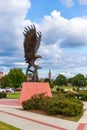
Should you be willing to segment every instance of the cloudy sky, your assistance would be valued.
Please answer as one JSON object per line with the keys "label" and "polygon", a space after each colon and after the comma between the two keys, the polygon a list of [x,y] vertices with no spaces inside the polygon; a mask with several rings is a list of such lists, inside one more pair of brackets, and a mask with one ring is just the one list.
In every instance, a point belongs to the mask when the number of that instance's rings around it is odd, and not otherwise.
{"label": "cloudy sky", "polygon": [[60,73],[64,74],[68,76],[72,76],[74,74],[80,73],[87,74],[87,0],[43,0],[45,1],[37,0],[0,0],[0,71],[2,71],[5,73],[9,72],[10,69],[15,67],[19,67],[23,69],[23,72],[25,72],[27,65],[24,60],[24,54],[23,43],[24,39],[23,32],[25,26],[35,24],[37,31],[41,31],[42,33],[41,45],[38,51],[38,52],[42,57],[42,59],[40,59],[36,62],[43,68],[39,71],[39,77],[47,77],[48,75],[49,69],[50,69],[52,73],[52,77],[55,77]]}

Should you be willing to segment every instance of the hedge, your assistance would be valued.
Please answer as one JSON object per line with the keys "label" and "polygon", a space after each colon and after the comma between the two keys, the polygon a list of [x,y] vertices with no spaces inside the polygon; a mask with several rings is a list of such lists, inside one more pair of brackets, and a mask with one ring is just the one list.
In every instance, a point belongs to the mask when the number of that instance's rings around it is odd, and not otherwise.
{"label": "hedge", "polygon": [[7,94],[4,92],[0,92],[0,98],[6,98]]}
{"label": "hedge", "polygon": [[71,92],[70,94],[70,92],[65,95],[66,97],[71,98],[75,98],[85,101],[87,101],[87,91],[81,91],[77,93],[73,93]]}
{"label": "hedge", "polygon": [[68,98],[57,97],[59,96],[55,97],[53,97],[51,98],[47,97],[42,94],[38,95],[34,95],[32,98],[31,96],[31,99],[24,101],[22,103],[23,108],[27,110],[32,109],[36,109],[43,110],[49,114],[51,115],[62,114],[68,116],[75,116],[80,115],[83,111],[83,104],[80,100],[71,98],[70,99]]}

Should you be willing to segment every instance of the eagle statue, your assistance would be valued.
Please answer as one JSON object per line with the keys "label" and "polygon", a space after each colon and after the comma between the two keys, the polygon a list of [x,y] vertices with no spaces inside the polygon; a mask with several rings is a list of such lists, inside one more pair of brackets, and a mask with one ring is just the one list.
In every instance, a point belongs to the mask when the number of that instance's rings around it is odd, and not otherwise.
{"label": "eagle statue", "polygon": [[[25,27],[23,34],[24,34],[24,50],[25,54],[24,55],[26,63],[28,63],[28,66],[26,72],[26,74],[27,76],[30,71],[33,75],[32,78],[31,82],[32,81],[38,81],[38,76],[37,69],[41,68],[37,65],[35,65],[35,62],[37,58],[41,58],[41,56],[39,55],[37,55],[38,48],[39,48],[42,35],[41,32],[37,32],[36,29],[35,25],[32,25],[30,26]],[[31,69],[32,67],[33,69],[34,70]]]}

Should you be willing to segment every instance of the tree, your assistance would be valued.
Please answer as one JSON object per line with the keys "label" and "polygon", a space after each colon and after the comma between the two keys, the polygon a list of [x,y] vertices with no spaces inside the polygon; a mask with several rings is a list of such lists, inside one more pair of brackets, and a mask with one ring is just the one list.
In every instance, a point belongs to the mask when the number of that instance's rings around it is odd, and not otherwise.
{"label": "tree", "polygon": [[8,86],[11,87],[12,85],[12,83],[9,77],[7,76],[9,75],[5,75],[4,77],[0,79],[0,84],[2,88],[4,88]]}
{"label": "tree", "polygon": [[26,77],[22,71],[22,69],[18,68],[13,68],[15,69],[11,69],[8,74],[8,76],[10,79],[12,83],[12,87],[17,88],[21,86],[22,82],[26,81]]}
{"label": "tree", "polygon": [[44,82],[49,82],[50,84],[50,79],[48,78],[46,78],[45,77]]}
{"label": "tree", "polygon": [[55,82],[56,85],[62,86],[67,84],[67,81],[65,76],[61,74],[59,74],[56,79]]}
{"label": "tree", "polygon": [[54,88],[54,83],[52,82],[48,83],[50,84],[50,88]]}
{"label": "tree", "polygon": [[67,83],[71,83],[72,85],[72,82],[73,78],[68,78],[67,81]]}
{"label": "tree", "polygon": [[77,75],[73,77],[72,82],[73,86],[84,87],[86,84],[86,80],[84,76],[85,75],[79,74],[77,74]]}
{"label": "tree", "polygon": [[67,78],[67,85],[72,86],[73,77],[69,78]]}

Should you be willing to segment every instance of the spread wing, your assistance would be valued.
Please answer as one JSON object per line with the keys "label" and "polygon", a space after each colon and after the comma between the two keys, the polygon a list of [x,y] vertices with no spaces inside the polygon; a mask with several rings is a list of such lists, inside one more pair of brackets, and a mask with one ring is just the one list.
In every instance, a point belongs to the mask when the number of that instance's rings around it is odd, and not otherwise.
{"label": "spread wing", "polygon": [[37,33],[39,32],[36,32],[36,29],[34,25],[32,25],[29,27],[30,26],[25,27],[25,29],[23,33],[25,37],[24,41],[24,45],[25,59],[28,64],[28,61],[31,61],[29,60],[34,59],[36,53],[40,45],[41,36],[41,32]]}
{"label": "spread wing", "polygon": [[35,54],[36,54],[38,49],[40,45],[41,37],[42,36],[41,32],[37,32],[36,43],[35,50]]}
{"label": "spread wing", "polygon": [[36,29],[34,25],[30,27],[29,26],[25,27],[25,29],[23,33],[25,37],[24,42],[24,48],[25,56],[25,60],[30,60],[33,56],[34,58],[35,53],[34,52],[36,44]]}

